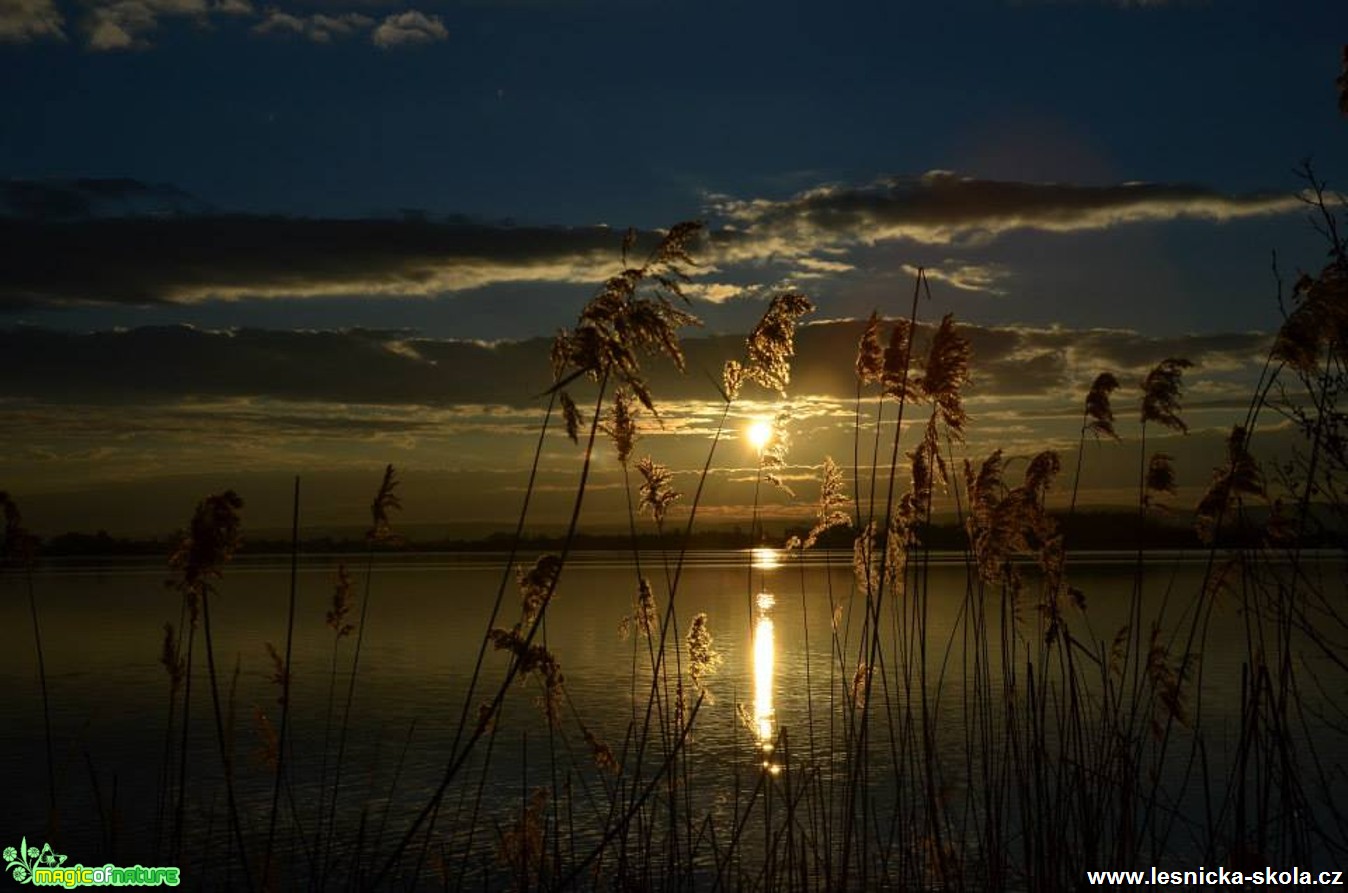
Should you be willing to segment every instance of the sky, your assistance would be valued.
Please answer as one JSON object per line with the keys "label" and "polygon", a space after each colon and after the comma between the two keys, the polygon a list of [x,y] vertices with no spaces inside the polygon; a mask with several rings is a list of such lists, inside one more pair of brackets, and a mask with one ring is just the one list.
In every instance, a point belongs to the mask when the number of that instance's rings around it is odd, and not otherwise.
{"label": "sky", "polygon": [[[321,0],[0,0],[0,413],[0,479],[40,533],[77,529],[149,535],[180,526],[207,491],[236,487],[256,528],[285,526],[292,476],[302,476],[306,527],[359,527],[386,461],[403,474],[405,522],[466,534],[510,527],[518,511],[546,401],[550,339],[622,263],[623,232],[635,227],[643,249],[680,220],[705,222],[687,295],[701,326],[686,333],[687,375],[648,363],[662,424],[650,423],[638,451],[675,468],[678,485],[691,492],[717,425],[716,379],[775,293],[795,288],[812,298],[787,399],[758,391],[732,410],[701,515],[710,523],[742,521],[752,505],[757,460],[741,434],[750,419],[787,410],[793,443],[785,476],[799,492],[764,496],[771,518],[807,517],[824,455],[852,464],[854,346],[867,315],[905,316],[919,266],[932,288],[922,319],[953,313],[974,344],[967,457],[1076,449],[1083,392],[1099,371],[1117,373],[1120,442],[1088,446],[1083,501],[1126,505],[1135,486],[1137,381],[1162,358],[1185,355],[1188,434],[1153,441],[1178,459],[1183,503],[1207,480],[1229,425],[1240,419],[1279,318],[1278,286],[1323,266],[1326,246],[1309,221],[1296,168],[1307,158],[1333,188],[1348,175],[1348,122],[1338,113],[1336,85],[1348,23],[1337,2],[994,1],[890,4],[535,0],[392,3]],[[558,433],[545,440],[531,526],[557,525],[579,474],[579,450]],[[622,473],[608,452],[599,456],[585,518],[594,527],[625,524]],[[1267,449],[1290,450],[1290,434],[1270,421]]]}

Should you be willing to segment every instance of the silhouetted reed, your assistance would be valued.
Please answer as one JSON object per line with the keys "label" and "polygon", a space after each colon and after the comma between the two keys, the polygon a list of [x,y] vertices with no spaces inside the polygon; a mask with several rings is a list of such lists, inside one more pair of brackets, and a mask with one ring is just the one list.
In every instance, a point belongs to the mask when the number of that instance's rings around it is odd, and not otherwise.
{"label": "silhouetted reed", "polygon": [[[266,887],[513,886],[520,889],[1078,889],[1085,871],[1200,858],[1218,864],[1348,853],[1348,821],[1325,802],[1343,765],[1315,740],[1321,725],[1302,686],[1343,681],[1341,589],[1316,578],[1303,551],[1344,474],[1341,258],[1294,287],[1295,306],[1270,346],[1266,372],[1193,514],[1207,564],[1197,592],[1156,586],[1159,555],[1144,538],[1161,511],[1181,518],[1177,464],[1150,437],[1188,432],[1182,405],[1186,358],[1166,357],[1141,380],[1136,422],[1116,420],[1119,377],[1101,371],[1086,389],[1069,498],[1058,451],[970,450],[975,425],[965,401],[979,362],[954,316],[918,319],[928,279],[919,269],[906,317],[888,321],[877,311],[859,326],[851,498],[844,492],[848,469],[823,456],[809,526],[784,546],[798,572],[805,639],[803,718],[755,715],[732,685],[715,679],[737,631],[718,626],[717,605],[691,605],[680,582],[703,495],[736,400],[752,387],[786,397],[797,326],[813,305],[796,291],[777,295],[719,378],[720,419],[695,477],[635,450],[662,415],[642,364],[652,356],[684,368],[679,331],[696,320],[678,302],[700,228],[679,224],[634,262],[637,236],[624,238],[622,264],[553,343],[553,377],[515,536],[452,731],[433,746],[442,769],[425,790],[400,796],[413,814],[352,800],[344,788],[376,552],[397,541],[390,517],[401,506],[395,469],[388,465],[371,506],[363,598],[341,564],[324,618],[332,640],[315,806],[294,797],[285,765],[302,766],[315,755],[293,754],[290,626],[284,650],[266,646],[281,722],[255,709],[256,767],[272,783],[265,856],[250,863],[214,653],[209,602],[240,540],[240,499],[230,491],[202,501],[170,562],[184,615],[165,627],[160,657],[170,689],[158,821],[169,828],[174,859],[194,844],[185,810],[194,632],[202,621],[230,838],[227,869]],[[564,656],[548,642],[548,617],[582,608],[567,577],[599,436],[611,439],[624,485],[633,574],[620,628],[631,642],[629,705],[608,729],[567,678]],[[1087,612],[1099,609],[1069,551],[1087,436],[1138,445],[1136,557],[1122,624],[1097,636]],[[545,440],[575,446],[580,473],[561,547],[542,556],[519,554]],[[1230,766],[1219,759],[1203,682],[1210,623],[1224,609],[1238,615],[1246,636]],[[1264,407],[1285,416],[1308,446],[1288,467],[1270,472],[1252,448]],[[761,542],[758,482],[788,477],[784,415],[760,453],[754,487],[753,546]],[[735,756],[713,776],[706,741],[713,688],[726,700]],[[852,537],[852,584],[837,594],[825,543]],[[808,597],[807,557],[824,565],[829,616],[812,618]],[[956,554],[932,555],[939,513],[953,514],[962,538]],[[816,687],[809,641],[827,623],[827,690]],[[330,760],[343,641],[354,638],[334,757]],[[747,573],[750,622],[782,600]],[[527,687],[540,707],[521,731],[509,703]],[[293,852],[289,833],[308,858],[278,877],[274,843]],[[500,779],[519,781],[508,813],[486,791]],[[1255,505],[1273,511],[1267,531],[1249,537]],[[641,551],[638,525],[653,525],[659,553]],[[1314,672],[1297,665],[1308,644],[1325,660]],[[47,719],[50,799],[57,799]],[[283,788],[289,795],[289,826],[279,821]],[[298,544],[298,485],[291,537]]]}

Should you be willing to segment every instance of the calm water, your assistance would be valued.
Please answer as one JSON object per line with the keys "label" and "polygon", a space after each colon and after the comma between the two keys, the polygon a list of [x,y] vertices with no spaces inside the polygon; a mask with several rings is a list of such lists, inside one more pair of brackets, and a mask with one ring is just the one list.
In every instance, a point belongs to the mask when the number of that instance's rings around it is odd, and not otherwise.
{"label": "calm water", "polygon": [[[111,852],[125,863],[151,863],[155,800],[163,751],[168,684],[158,660],[164,621],[180,624],[178,596],[165,588],[162,563],[105,561],[94,564],[72,562],[42,569],[33,579],[43,633],[57,762],[62,841],[73,863]],[[836,604],[846,631],[853,588],[850,555],[816,556],[806,564],[753,569],[743,553],[702,553],[687,560],[677,599],[680,637],[694,613],[705,610],[724,664],[710,684],[717,699],[701,708],[690,753],[701,770],[726,779],[707,793],[706,810],[733,814],[732,783],[750,786],[760,754],[736,715],[736,704],[745,704],[765,734],[785,729],[798,753],[827,764],[830,696],[855,665],[854,645],[840,668],[828,635]],[[502,571],[503,555],[380,557],[374,565],[342,809],[392,802],[387,834],[392,835],[433,790],[442,770]],[[570,563],[547,616],[546,643],[562,663],[571,700],[585,724],[618,748],[633,710],[632,666],[634,645],[617,634],[621,617],[630,613],[637,588],[630,555],[583,554]],[[285,561],[251,559],[232,566],[211,609],[219,670],[226,688],[237,667],[233,729],[245,822],[261,828],[270,807],[269,777],[259,763],[255,707],[279,719],[264,642],[284,648],[289,570]],[[0,626],[6,636],[0,659],[5,721],[0,728],[0,781],[5,795],[3,843],[42,837],[46,822],[46,786],[40,698],[26,590],[21,578],[0,577]],[[338,559],[311,555],[300,567],[293,661],[293,778],[300,803],[316,798],[334,636],[324,623]],[[965,738],[959,695],[967,670],[959,655],[966,576],[961,563],[936,563],[931,574],[927,646],[938,736],[957,754]],[[550,779],[545,724],[533,702],[537,688],[512,690],[484,786],[484,801],[495,822],[517,811],[521,791]],[[1203,726],[1213,767],[1228,764],[1237,724],[1246,623],[1234,602],[1215,612],[1203,661]],[[1132,563],[1103,556],[1073,558],[1070,578],[1087,594],[1089,630],[1106,643],[1124,621],[1132,582]],[[190,804],[202,825],[223,831],[223,804],[213,782],[219,768],[202,649],[198,641],[191,790],[206,791]],[[1202,580],[1203,562],[1177,556],[1147,565],[1144,617],[1158,614],[1164,603],[1166,630],[1187,629],[1183,614]],[[644,568],[665,606],[661,556],[645,555]],[[488,653],[485,678],[492,691],[506,664],[502,655]],[[359,599],[365,582],[363,558],[349,567]],[[1327,562],[1313,566],[1342,584],[1342,565]],[[501,626],[519,616],[511,585]],[[115,816],[115,839],[107,840],[101,813]],[[344,641],[341,668],[348,668],[351,640]],[[760,589],[774,593],[769,603],[754,601]],[[774,648],[764,650],[766,617]],[[756,680],[754,627],[759,628]],[[1077,635],[1091,635],[1077,617]]]}

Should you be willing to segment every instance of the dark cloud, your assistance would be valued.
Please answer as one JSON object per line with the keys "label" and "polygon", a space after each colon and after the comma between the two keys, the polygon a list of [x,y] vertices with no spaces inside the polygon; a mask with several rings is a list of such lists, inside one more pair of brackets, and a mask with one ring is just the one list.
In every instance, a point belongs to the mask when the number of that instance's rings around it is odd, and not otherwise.
{"label": "dark cloud", "polygon": [[[264,397],[285,400],[364,404],[447,406],[466,404],[531,405],[550,383],[548,339],[487,343],[421,338],[406,333],[365,330],[325,331],[241,330],[221,333],[185,327],[150,327],[84,334],[33,328],[0,329],[0,355],[23,376],[7,376],[0,385],[0,396],[60,403],[170,401],[192,398]],[[973,348],[972,397],[1080,395],[1099,371],[1114,371],[1126,384],[1167,356],[1184,356],[1198,364],[1193,376],[1231,375],[1243,381],[1261,360],[1269,339],[1261,333],[1196,335],[1154,338],[1127,331],[964,326]],[[804,326],[798,333],[791,393],[849,399],[854,393],[853,364],[860,324],[852,320]],[[688,374],[680,375],[662,361],[647,363],[649,380],[659,400],[713,400],[725,360],[743,355],[743,336],[714,335],[684,338]],[[917,345],[921,352],[928,329],[924,328]]]}
{"label": "dark cloud", "polygon": [[65,40],[64,18],[52,0],[0,0],[0,43],[27,43],[42,39]]}
{"label": "dark cloud", "polygon": [[513,227],[440,222],[414,219],[310,219],[241,215],[144,216],[78,220],[93,199],[81,190],[18,191],[18,197],[34,209],[47,208],[39,218],[0,220],[0,241],[7,247],[0,259],[0,309],[34,305],[187,303],[215,299],[352,295],[433,295],[500,283],[538,281],[595,283],[614,272],[622,237],[604,227],[576,228]]}
{"label": "dark cloud", "polygon": [[900,239],[937,244],[990,238],[1010,231],[1028,229],[1055,232],[1094,230],[1126,223],[1163,222],[1183,218],[1199,218],[1217,221],[1290,212],[1302,207],[1296,196],[1285,194],[1226,195],[1204,187],[1184,184],[1130,183],[1102,186],[981,180],[935,170],[918,178],[889,178],[864,187],[822,186],[785,200],[713,198],[712,209],[743,230],[726,239],[725,250],[731,256],[806,253],[834,243],[864,243]]}
{"label": "dark cloud", "polygon": [[0,219],[9,218],[38,223],[115,216],[157,216],[201,213],[209,209],[205,202],[171,185],[145,183],[131,178],[81,178],[68,180],[11,180],[0,182]]}

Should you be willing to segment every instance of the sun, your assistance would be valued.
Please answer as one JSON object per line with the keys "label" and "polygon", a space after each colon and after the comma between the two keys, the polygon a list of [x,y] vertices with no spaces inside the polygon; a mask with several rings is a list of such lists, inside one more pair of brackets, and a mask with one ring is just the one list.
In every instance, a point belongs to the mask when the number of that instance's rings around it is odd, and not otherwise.
{"label": "sun", "polygon": [[770,421],[760,419],[752,422],[745,431],[749,443],[756,451],[761,453],[772,439],[773,433],[773,427]]}

